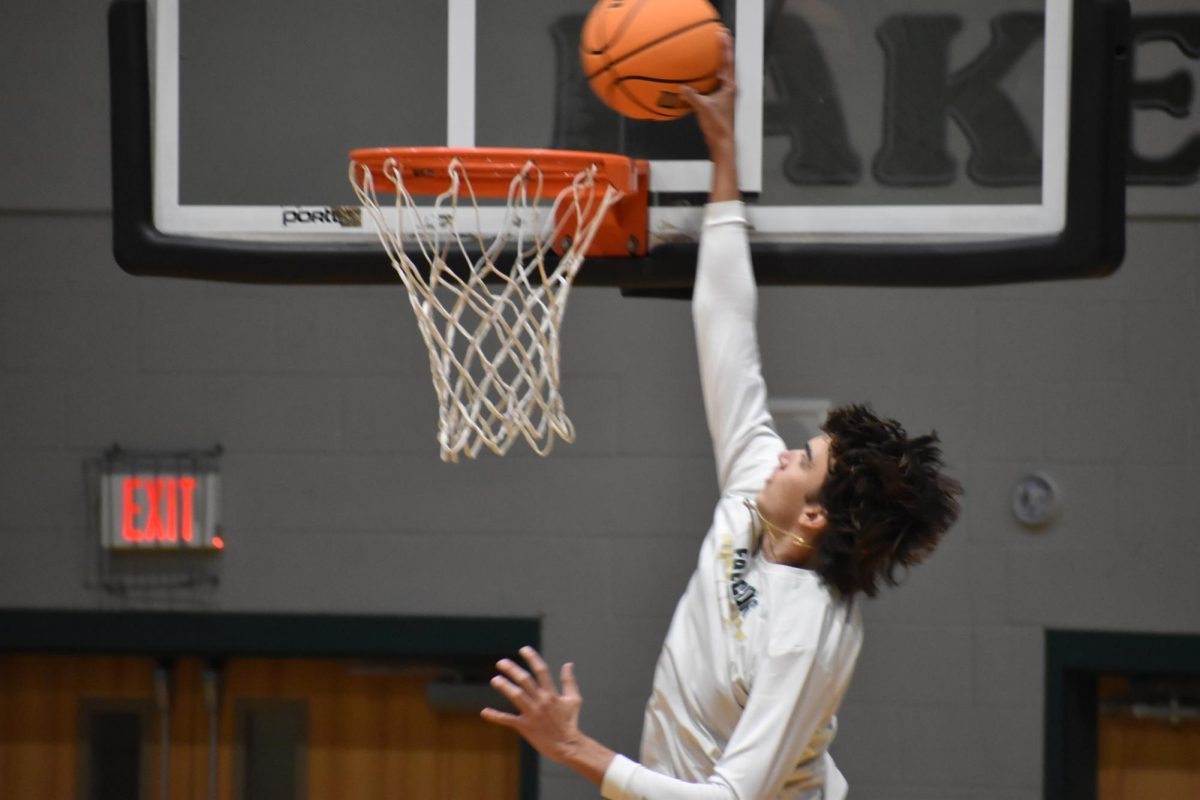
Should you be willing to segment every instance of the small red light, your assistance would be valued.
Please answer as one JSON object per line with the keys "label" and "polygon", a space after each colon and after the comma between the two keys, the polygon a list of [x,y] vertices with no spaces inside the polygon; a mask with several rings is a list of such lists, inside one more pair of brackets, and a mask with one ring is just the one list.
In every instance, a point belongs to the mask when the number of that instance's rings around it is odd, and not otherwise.
{"label": "small red light", "polygon": [[223,539],[219,536],[214,536],[212,540],[212,544],[215,549],[220,550],[224,548],[224,543]]}

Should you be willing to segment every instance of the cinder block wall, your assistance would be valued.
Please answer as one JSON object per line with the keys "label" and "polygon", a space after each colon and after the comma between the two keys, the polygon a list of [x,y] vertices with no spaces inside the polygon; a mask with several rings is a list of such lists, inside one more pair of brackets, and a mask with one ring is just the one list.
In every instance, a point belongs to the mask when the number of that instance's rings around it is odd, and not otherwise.
{"label": "cinder block wall", "polygon": [[[565,392],[580,438],[545,461],[521,452],[453,467],[438,462],[434,438],[435,410],[422,346],[399,288],[238,287],[125,276],[110,257],[104,4],[18,1],[0,8],[0,95],[6,100],[0,161],[0,608],[174,607],[190,598],[119,601],[84,586],[86,560],[82,462],[116,441],[129,448],[224,447],[225,524],[230,546],[222,561],[220,586],[202,602],[212,610],[542,616],[548,657],[578,662],[588,731],[624,752],[634,753],[654,658],[716,498],[686,304],[623,299],[613,290],[579,290],[565,328]],[[867,610],[868,639],[834,751],[860,800],[1031,800],[1040,796],[1043,632],[1047,627],[1200,633],[1200,417],[1200,222],[1133,221],[1127,265],[1105,281],[961,290],[772,289],[763,292],[760,324],[767,377],[776,395],[870,401],[915,429],[937,427],[968,493],[965,517],[932,560]],[[1067,495],[1062,519],[1042,533],[1027,533],[1011,518],[1007,500],[1015,479],[1033,468],[1050,472]],[[544,798],[594,797],[584,782],[546,764]]]}

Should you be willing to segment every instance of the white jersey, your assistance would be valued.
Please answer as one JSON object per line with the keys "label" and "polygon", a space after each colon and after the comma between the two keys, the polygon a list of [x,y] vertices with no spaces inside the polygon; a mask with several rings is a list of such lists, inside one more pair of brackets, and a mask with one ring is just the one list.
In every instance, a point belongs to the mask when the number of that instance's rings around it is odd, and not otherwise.
{"label": "white jersey", "polygon": [[812,571],[768,562],[759,552],[750,502],[763,485],[784,446],[768,413],[755,329],[756,291],[750,263],[743,203],[731,201],[707,206],[693,304],[706,412],[715,450],[721,494],[695,570],[675,612],[657,665],[652,693],[645,714],[640,764],[618,755],[603,776],[602,795],[610,800],[770,800],[841,800],[847,785],[826,752],[836,730],[835,713],[850,680],[863,638],[859,605],[839,600]]}

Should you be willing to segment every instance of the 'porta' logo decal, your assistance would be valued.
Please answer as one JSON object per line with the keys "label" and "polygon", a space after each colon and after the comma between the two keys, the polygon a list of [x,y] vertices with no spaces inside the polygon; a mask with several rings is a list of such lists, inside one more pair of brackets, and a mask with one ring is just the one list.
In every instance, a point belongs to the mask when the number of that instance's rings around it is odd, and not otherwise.
{"label": "'porta' logo decal", "polygon": [[295,224],[337,224],[343,227],[362,227],[362,209],[358,207],[346,206],[336,207],[306,208],[287,208],[282,210],[282,222],[285,227]]}

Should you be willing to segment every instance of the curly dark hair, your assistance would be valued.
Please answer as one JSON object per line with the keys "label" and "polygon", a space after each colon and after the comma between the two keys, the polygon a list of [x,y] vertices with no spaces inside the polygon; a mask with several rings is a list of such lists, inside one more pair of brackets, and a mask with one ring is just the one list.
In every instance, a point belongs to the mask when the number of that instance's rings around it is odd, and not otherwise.
{"label": "curly dark hair", "polygon": [[940,472],[944,466],[936,432],[910,438],[898,421],[879,418],[868,406],[852,405],[833,409],[822,428],[831,438],[829,473],[822,486],[819,499],[825,510],[827,526],[817,546],[814,568],[824,581],[847,599],[861,592],[873,598],[879,590],[881,581],[893,587],[899,582],[897,571],[921,562],[929,555],[958,516],[962,484]]}

